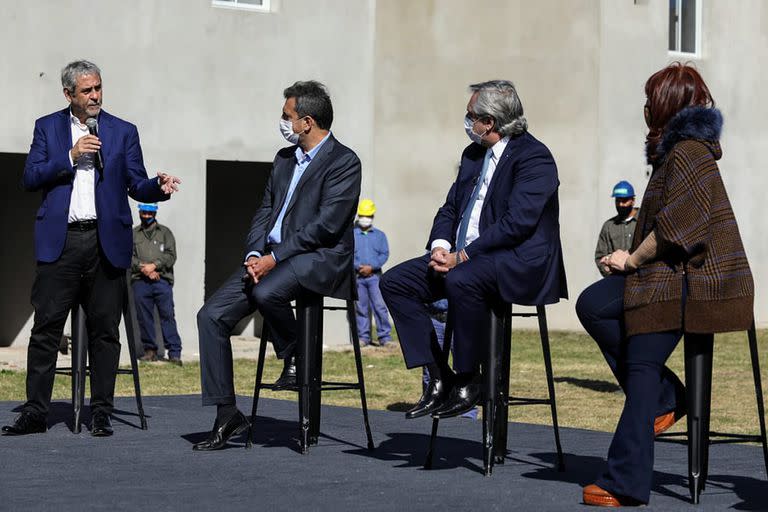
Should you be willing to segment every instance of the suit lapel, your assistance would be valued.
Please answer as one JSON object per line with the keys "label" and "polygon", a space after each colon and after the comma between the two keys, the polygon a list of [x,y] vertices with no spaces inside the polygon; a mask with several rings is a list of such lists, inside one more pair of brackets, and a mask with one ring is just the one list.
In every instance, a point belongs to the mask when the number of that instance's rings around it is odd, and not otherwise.
{"label": "suit lapel", "polygon": [[516,151],[521,137],[516,137],[511,139],[510,139],[496,166],[493,176],[489,184],[488,191],[484,201],[483,210],[489,204],[491,198],[495,192],[498,183],[502,180],[504,175],[509,171],[507,168],[511,161],[511,155]]}
{"label": "suit lapel", "polygon": [[56,121],[55,128],[56,136],[62,151],[70,151],[72,147],[72,140],[69,109],[64,110],[59,112],[59,117]]}
{"label": "suit lapel", "polygon": [[335,141],[334,137],[331,135],[308,165],[301,177],[293,193],[286,211],[286,216],[296,203],[301,189],[307,181],[317,174],[319,169],[330,154],[333,148]]}
{"label": "suit lapel", "polygon": [[[99,138],[102,144],[101,149],[104,165],[108,162],[114,146],[114,124],[111,115],[104,111],[102,111],[99,116],[98,121],[98,128]],[[97,170],[99,179],[96,181],[101,181],[103,178],[103,173]]]}
{"label": "suit lapel", "polygon": [[468,182],[467,185],[463,186],[460,192],[460,200],[459,202],[460,208],[458,211],[460,217],[466,208],[467,204],[478,181],[479,180],[485,155],[485,151],[483,151],[478,159],[469,161],[468,165],[472,170],[468,173],[471,177]]}
{"label": "suit lapel", "polygon": [[292,152],[290,157],[278,161],[273,172],[273,188],[274,186],[273,206],[269,226],[269,230],[273,227],[285,200],[295,166],[296,161]]}

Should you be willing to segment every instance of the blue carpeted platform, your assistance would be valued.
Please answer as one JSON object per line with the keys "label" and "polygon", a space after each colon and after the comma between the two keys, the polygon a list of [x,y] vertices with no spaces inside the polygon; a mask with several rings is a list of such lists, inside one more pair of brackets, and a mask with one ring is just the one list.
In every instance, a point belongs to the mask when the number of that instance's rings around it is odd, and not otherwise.
{"label": "blue carpeted platform", "polygon": [[[602,467],[611,435],[604,433],[562,428],[567,470],[562,474],[553,469],[554,441],[549,427],[514,423],[509,426],[509,457],[488,479],[481,474],[481,422],[459,419],[442,422],[434,470],[421,470],[431,423],[429,419],[405,421],[401,412],[371,411],[376,451],[366,450],[360,410],[324,406],[320,442],[306,457],[297,452],[297,410],[295,402],[262,399],[254,449],[246,451],[240,441],[219,452],[195,453],[190,444],[206,436],[212,425],[214,410],[201,407],[199,396],[146,397],[149,431],[140,431],[132,398],[118,398],[113,438],[92,438],[85,429],[79,436],[70,433],[71,404],[56,401],[51,417],[52,428],[45,434],[14,438],[0,436],[0,510],[199,510],[308,511],[461,510],[488,511],[494,510],[569,511],[581,509],[581,486],[591,482]],[[650,510],[768,510],[768,486],[759,447],[719,444],[711,449],[709,483],[698,508],[688,503],[686,447],[657,443],[655,485]],[[0,423],[10,422],[19,403],[0,402]],[[248,413],[251,399],[240,398],[241,407]]]}

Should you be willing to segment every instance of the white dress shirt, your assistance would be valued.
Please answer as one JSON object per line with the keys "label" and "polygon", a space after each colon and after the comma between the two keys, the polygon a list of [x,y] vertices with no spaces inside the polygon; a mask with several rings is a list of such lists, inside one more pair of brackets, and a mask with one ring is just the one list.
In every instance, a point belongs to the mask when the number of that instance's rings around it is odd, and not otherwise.
{"label": "white dress shirt", "polygon": [[[466,243],[465,247],[469,245],[480,236],[479,223],[484,202],[497,165],[511,137],[507,136],[500,140],[486,151],[491,153],[487,170],[482,183],[475,202],[472,208],[466,235]],[[438,246],[450,251],[452,245],[447,240],[441,239],[435,239],[431,245],[430,250],[434,250]],[[458,228],[456,235],[458,244]]]}
{"label": "white dress shirt", "polygon": [[[95,202],[95,174],[94,153],[83,154],[73,163],[70,151],[69,156],[70,163],[76,166],[76,174],[73,183],[68,219],[68,223],[87,220],[93,220],[97,218]],[[72,142],[73,146],[81,138],[89,133],[86,125],[80,123],[79,119],[70,113],[70,125]]]}

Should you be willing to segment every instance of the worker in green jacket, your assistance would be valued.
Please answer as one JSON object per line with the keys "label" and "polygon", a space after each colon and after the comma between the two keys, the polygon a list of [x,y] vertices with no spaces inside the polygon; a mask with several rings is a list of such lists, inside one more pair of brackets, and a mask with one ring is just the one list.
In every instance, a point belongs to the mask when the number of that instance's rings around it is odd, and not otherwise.
{"label": "worker in green jacket", "polygon": [[158,361],[158,347],[155,341],[154,309],[158,308],[164,345],[167,352],[169,362],[181,366],[181,342],[175,319],[172,286],[174,281],[173,268],[176,258],[176,248],[175,239],[170,229],[159,224],[156,219],[157,204],[139,204],[140,225],[133,229],[133,252],[131,272],[131,281],[144,350],[141,360],[148,361]]}
{"label": "worker in green jacket", "polygon": [[635,208],[635,192],[633,186],[627,181],[620,181],[613,187],[612,196],[614,198],[617,215],[607,220],[602,226],[595,251],[595,262],[602,276],[608,275],[608,270],[600,263],[601,259],[617,250],[630,250],[633,236],[637,222],[637,208]]}

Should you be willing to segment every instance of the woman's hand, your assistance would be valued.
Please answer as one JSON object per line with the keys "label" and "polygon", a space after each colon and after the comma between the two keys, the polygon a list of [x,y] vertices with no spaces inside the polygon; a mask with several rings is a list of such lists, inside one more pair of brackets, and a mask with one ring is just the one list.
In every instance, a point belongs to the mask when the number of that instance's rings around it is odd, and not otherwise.
{"label": "woman's hand", "polygon": [[601,264],[608,268],[610,273],[623,273],[628,271],[626,263],[630,255],[628,251],[622,250],[617,250],[607,256],[603,257],[600,261]]}

